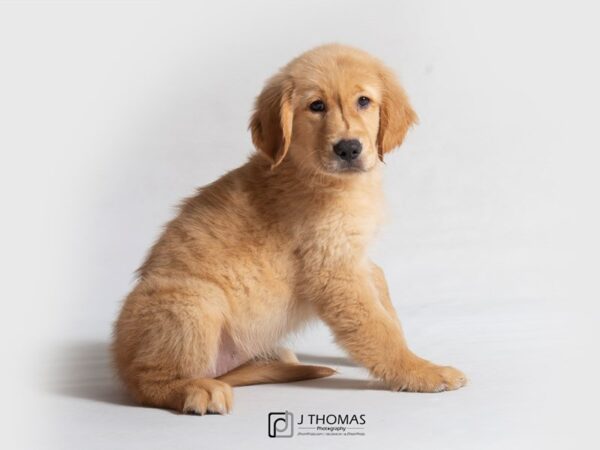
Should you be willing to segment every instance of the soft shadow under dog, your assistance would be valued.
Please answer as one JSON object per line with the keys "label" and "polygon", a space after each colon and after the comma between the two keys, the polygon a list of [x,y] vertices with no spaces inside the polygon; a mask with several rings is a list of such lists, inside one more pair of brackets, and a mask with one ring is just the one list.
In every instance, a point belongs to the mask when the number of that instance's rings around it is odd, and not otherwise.
{"label": "soft shadow under dog", "polygon": [[327,356],[317,355],[302,353],[296,353],[296,355],[301,362],[304,363],[318,364],[338,366],[355,367],[360,367],[345,357],[331,356]]}
{"label": "soft shadow under dog", "polygon": [[329,378],[323,378],[291,383],[286,384],[293,387],[311,388],[316,389],[343,390],[359,390],[363,391],[370,390],[386,390],[382,383],[376,380],[343,378],[334,376]]}
{"label": "soft shadow under dog", "polygon": [[[45,380],[44,387],[50,392],[61,395],[132,407],[136,405],[117,379],[112,366],[109,345],[104,342],[89,342],[70,343],[49,354],[49,359],[45,372]],[[286,384],[290,386],[306,388],[351,390],[382,389],[374,381],[334,377]],[[315,355],[302,353],[297,355],[302,362],[322,364],[337,366],[357,366],[346,358]]]}
{"label": "soft shadow under dog", "polygon": [[110,353],[108,344],[103,342],[80,342],[66,344],[48,355],[50,359],[47,364],[44,386],[46,390],[61,395],[121,405],[135,405],[117,379],[112,367]]}

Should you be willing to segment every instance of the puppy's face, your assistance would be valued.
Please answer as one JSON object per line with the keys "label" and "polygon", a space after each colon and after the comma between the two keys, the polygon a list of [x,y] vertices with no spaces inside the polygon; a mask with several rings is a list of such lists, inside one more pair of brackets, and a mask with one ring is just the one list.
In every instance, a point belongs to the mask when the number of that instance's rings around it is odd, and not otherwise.
{"label": "puppy's face", "polygon": [[367,172],[376,166],[385,154],[401,143],[408,129],[416,121],[416,115],[410,106],[404,92],[388,69],[377,60],[362,51],[338,45],[328,45],[311,50],[292,61],[279,73],[268,82],[256,103],[256,109],[250,124],[254,145],[271,159],[274,168],[287,157],[300,169],[332,176],[345,176]]}
{"label": "puppy's face", "polygon": [[382,93],[382,89],[374,74],[349,60],[339,65],[334,65],[329,73],[323,74],[310,73],[310,69],[305,68],[306,73],[295,78],[295,88],[294,115],[289,155],[299,166],[330,174],[360,173],[372,169],[378,161],[377,140]]}

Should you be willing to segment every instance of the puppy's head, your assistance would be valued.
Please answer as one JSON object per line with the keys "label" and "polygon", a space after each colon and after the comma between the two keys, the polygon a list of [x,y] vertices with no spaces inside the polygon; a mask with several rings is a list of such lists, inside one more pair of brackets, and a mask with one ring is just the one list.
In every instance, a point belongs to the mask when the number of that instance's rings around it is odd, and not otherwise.
{"label": "puppy's head", "polygon": [[276,167],[287,157],[300,168],[336,176],[370,171],[385,154],[401,144],[408,129],[416,120],[416,115],[409,103],[406,95],[391,72],[378,60],[362,51],[341,45],[326,45],[307,52],[294,59],[277,74],[269,80],[257,100],[250,124],[253,142],[257,148],[272,161],[272,167]]}

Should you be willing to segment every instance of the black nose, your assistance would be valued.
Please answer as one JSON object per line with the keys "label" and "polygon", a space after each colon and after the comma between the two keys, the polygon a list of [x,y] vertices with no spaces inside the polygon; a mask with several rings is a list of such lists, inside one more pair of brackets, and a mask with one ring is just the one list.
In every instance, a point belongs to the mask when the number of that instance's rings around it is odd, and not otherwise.
{"label": "black nose", "polygon": [[356,159],[362,150],[362,144],[356,139],[352,139],[348,140],[344,139],[336,143],[333,147],[335,153],[342,159],[349,162],[350,161]]}

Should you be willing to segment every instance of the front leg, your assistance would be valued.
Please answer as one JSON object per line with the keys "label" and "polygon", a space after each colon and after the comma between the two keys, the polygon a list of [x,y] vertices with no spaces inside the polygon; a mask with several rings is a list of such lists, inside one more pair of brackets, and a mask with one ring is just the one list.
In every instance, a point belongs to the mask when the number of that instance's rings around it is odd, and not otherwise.
{"label": "front leg", "polygon": [[315,299],[319,315],[332,330],[338,343],[347,350],[353,359],[368,369],[376,377],[382,380],[393,390],[402,390],[420,392],[437,392],[461,388],[466,382],[466,378],[462,372],[451,367],[436,365],[417,356],[408,349],[400,324],[387,293],[387,286],[382,272],[373,271],[373,267],[366,264],[361,268],[351,267],[336,267],[335,276],[329,276],[326,280],[322,279]]}
{"label": "front leg", "polygon": [[385,277],[384,273],[381,267],[374,263],[370,261],[371,278],[377,292],[377,296],[382,305],[391,317],[400,325],[398,317],[390,297],[389,290]]}

